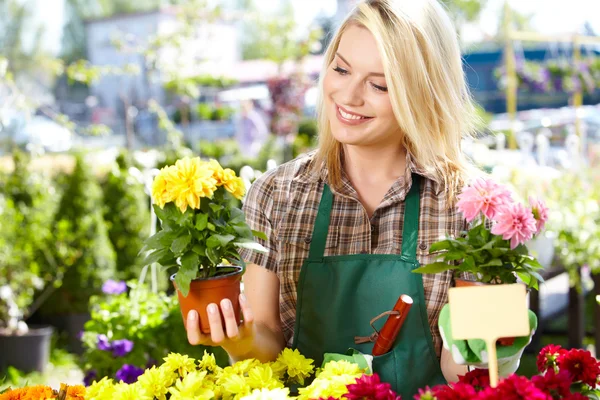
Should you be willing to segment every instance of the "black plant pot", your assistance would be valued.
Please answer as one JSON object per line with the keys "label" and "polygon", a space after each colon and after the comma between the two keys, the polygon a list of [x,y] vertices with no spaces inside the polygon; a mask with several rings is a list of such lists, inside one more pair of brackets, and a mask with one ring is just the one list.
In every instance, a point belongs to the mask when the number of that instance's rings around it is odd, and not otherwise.
{"label": "black plant pot", "polygon": [[43,372],[48,364],[50,355],[51,339],[53,328],[49,326],[30,326],[29,333],[22,335],[16,335],[0,332],[0,371],[4,371],[10,366],[24,372],[30,372],[34,371]]}
{"label": "black plant pot", "polygon": [[77,314],[68,314],[52,316],[52,325],[56,327],[59,332],[66,338],[66,347],[69,352],[80,355],[83,354],[84,349],[80,337],[81,332],[84,330],[84,325],[91,318],[89,313],[81,313]]}

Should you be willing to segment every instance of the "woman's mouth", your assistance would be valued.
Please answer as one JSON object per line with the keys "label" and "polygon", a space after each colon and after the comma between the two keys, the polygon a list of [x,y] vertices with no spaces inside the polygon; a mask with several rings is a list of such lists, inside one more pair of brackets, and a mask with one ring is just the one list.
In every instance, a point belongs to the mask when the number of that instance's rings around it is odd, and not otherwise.
{"label": "woman's mouth", "polygon": [[373,117],[369,117],[351,112],[341,107],[336,104],[336,114],[339,120],[343,123],[347,125],[358,125],[369,121],[373,119]]}

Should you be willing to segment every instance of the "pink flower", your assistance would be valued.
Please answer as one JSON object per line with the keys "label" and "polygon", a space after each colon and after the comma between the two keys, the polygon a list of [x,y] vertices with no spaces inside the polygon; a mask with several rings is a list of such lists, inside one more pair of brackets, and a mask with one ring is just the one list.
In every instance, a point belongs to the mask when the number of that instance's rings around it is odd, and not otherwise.
{"label": "pink flower", "polygon": [[497,213],[506,205],[512,203],[511,195],[507,188],[491,180],[480,178],[474,181],[472,185],[466,187],[458,197],[457,207],[464,216],[466,220],[470,223],[477,217],[480,212],[488,219],[494,219]]}
{"label": "pink flower", "polygon": [[477,392],[474,387],[468,384],[459,382],[455,383],[452,383],[451,386],[441,385],[436,386],[432,390],[434,394],[436,400],[468,400],[473,399],[477,397]]}
{"label": "pink flower", "polygon": [[389,383],[382,383],[378,375],[377,374],[369,375],[365,374],[356,380],[354,384],[347,385],[348,393],[343,396],[344,398],[352,400],[370,399],[375,400],[400,400],[400,398],[397,394],[393,392]]}
{"label": "pink flower", "polygon": [[531,239],[536,231],[536,221],[530,209],[526,208],[522,203],[513,203],[502,209],[497,216],[497,222],[492,228],[491,233],[497,235],[502,235],[504,240],[510,240],[510,247],[513,249]]}
{"label": "pink flower", "polygon": [[530,196],[529,201],[532,211],[534,217],[536,221],[536,235],[540,233],[543,229],[549,217],[549,209],[542,200],[536,199]]}
{"label": "pink flower", "polygon": [[592,356],[590,352],[582,349],[572,349],[560,355],[557,360],[558,367],[561,371],[565,370],[568,371],[574,382],[582,382],[593,387],[595,387],[597,381],[600,374],[600,363]]}

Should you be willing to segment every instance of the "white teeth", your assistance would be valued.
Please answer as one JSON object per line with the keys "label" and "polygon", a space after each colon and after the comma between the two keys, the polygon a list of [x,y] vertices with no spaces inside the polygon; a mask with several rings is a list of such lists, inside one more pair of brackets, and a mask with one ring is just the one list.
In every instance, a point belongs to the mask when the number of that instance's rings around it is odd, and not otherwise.
{"label": "white teeth", "polygon": [[366,117],[363,117],[347,113],[342,110],[343,109],[338,108],[341,115],[346,119],[356,120],[360,119],[364,119]]}

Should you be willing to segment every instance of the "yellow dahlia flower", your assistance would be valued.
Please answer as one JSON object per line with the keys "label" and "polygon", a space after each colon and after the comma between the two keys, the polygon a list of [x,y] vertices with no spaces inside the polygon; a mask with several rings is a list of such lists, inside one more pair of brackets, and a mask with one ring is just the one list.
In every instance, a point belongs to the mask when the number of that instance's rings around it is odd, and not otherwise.
{"label": "yellow dahlia flower", "polygon": [[204,379],[206,375],[206,371],[194,371],[189,373],[182,379],[177,380],[174,387],[170,387],[169,391],[171,394],[170,400],[189,400],[193,399],[204,400],[209,400],[215,397],[215,393],[210,388],[205,385]]}
{"label": "yellow dahlia flower", "polygon": [[279,388],[277,389],[261,389],[263,390],[256,389],[249,395],[242,397],[242,400],[284,400],[289,398],[289,388]]}
{"label": "yellow dahlia flower", "polygon": [[224,170],[223,185],[227,191],[231,193],[235,197],[240,200],[242,199],[245,194],[245,186],[243,181],[241,178],[237,177],[234,171],[228,168]]}
{"label": "yellow dahlia flower", "polygon": [[164,359],[165,363],[161,367],[159,367],[171,372],[176,371],[180,376],[184,376],[191,372],[196,371],[195,359],[189,357],[189,356],[176,353],[171,353],[166,357]]}

